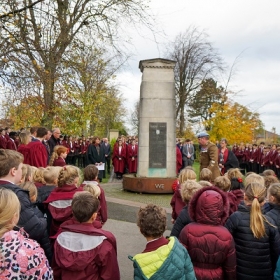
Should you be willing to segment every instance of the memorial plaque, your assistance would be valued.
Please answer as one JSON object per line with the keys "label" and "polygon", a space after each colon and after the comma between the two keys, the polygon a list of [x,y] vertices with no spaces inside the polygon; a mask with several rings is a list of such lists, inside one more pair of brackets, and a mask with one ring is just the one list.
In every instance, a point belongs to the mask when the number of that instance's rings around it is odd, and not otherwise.
{"label": "memorial plaque", "polygon": [[167,141],[166,137],[167,131],[167,124],[165,123],[159,123],[151,122],[153,123],[149,123],[149,168],[166,168],[166,145]]}

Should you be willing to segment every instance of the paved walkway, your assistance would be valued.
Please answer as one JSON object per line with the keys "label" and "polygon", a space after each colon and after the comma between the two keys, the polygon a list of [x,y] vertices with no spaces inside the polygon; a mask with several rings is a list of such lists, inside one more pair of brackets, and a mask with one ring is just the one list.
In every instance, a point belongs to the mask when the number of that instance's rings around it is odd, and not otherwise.
{"label": "paved walkway", "polygon": [[145,239],[141,234],[136,224],[138,210],[141,206],[145,206],[148,203],[154,203],[166,209],[168,221],[165,236],[169,235],[172,226],[171,221],[171,213],[170,200],[172,195],[146,194],[140,194],[124,191],[122,188],[122,181],[114,179],[110,183],[102,184],[101,185],[105,192],[107,202],[109,219],[103,227],[104,229],[112,232],[115,236],[117,240],[118,259],[122,280],[129,280],[133,279],[133,262],[128,259],[128,255],[134,256],[136,254],[142,252],[145,247],[146,241]]}

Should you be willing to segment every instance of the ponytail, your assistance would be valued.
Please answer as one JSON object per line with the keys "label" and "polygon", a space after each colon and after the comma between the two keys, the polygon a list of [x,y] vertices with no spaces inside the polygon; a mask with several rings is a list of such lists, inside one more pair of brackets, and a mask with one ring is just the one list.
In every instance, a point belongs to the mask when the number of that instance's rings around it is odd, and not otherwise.
{"label": "ponytail", "polygon": [[251,202],[250,221],[250,229],[252,230],[254,237],[258,239],[264,237],[266,234],[265,228],[265,224],[263,223],[267,222],[267,221],[261,210],[261,203],[264,202],[266,195],[266,187],[257,183],[252,183],[247,186],[247,187],[245,191],[245,195],[246,195],[249,202]]}

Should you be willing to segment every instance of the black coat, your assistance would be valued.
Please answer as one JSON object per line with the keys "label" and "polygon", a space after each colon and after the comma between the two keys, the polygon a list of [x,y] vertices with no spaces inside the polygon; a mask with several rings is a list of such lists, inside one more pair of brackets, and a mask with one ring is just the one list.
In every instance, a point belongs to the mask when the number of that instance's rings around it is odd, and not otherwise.
{"label": "black coat", "polygon": [[188,209],[188,205],[184,206],[176,220],[171,232],[170,236],[177,236],[175,237],[179,238],[180,233],[183,228],[188,224],[192,222],[192,221],[189,216]]}
{"label": "black coat", "polygon": [[[53,257],[52,247],[50,243],[49,235],[48,234],[47,229],[46,229],[42,237],[38,242],[41,246],[42,247],[49,262],[50,264],[52,261],[52,255]],[[43,214],[35,204],[33,204],[33,207],[35,215],[40,219],[46,220],[45,219]]]}
{"label": "black coat", "polygon": [[270,207],[271,205],[271,210],[266,213],[266,217],[267,216],[273,219],[273,220],[275,224],[278,228],[278,232],[280,233],[280,205],[269,203]]}
{"label": "black coat", "polygon": [[50,157],[52,154],[55,146],[60,144],[60,139],[57,139],[52,135],[48,141],[49,146],[50,150]]}
{"label": "black coat", "polygon": [[47,223],[45,219],[39,219],[35,214],[32,203],[30,201],[29,196],[29,192],[25,190],[22,189],[16,185],[8,182],[4,183],[1,183],[0,186],[13,191],[17,196],[20,202],[21,207],[20,211],[20,215],[18,225],[19,227],[23,227],[24,229],[28,234],[31,239],[34,239],[39,242],[40,240],[44,235],[47,230]]}
{"label": "black coat", "polygon": [[239,166],[239,162],[237,158],[234,153],[230,150],[228,150],[228,157],[226,162],[224,164],[226,173],[229,169],[234,168],[238,168]]}
{"label": "black coat", "polygon": [[[237,279],[244,280],[272,280],[274,272],[280,251],[280,240],[277,228],[265,222],[266,236],[259,239],[255,238],[250,228],[250,207],[240,204],[237,211],[232,214],[228,219],[225,225],[233,236],[235,242],[237,263]],[[273,219],[266,217],[270,224],[274,224]]]}

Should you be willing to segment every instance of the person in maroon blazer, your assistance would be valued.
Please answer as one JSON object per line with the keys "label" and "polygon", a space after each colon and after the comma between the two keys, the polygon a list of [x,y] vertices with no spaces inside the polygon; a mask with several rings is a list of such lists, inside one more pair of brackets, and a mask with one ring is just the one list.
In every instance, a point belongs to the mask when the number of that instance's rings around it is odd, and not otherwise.
{"label": "person in maroon blazer", "polygon": [[257,166],[258,159],[258,155],[259,157],[258,153],[257,144],[253,144],[252,149],[249,154],[249,171],[253,172],[258,173],[258,164]]}
{"label": "person in maroon blazer", "polygon": [[125,169],[126,163],[126,154],[127,150],[126,147],[123,146],[123,141],[119,139],[118,144],[119,145],[115,145],[113,152],[113,156],[112,160],[114,168],[114,171],[116,174],[117,179],[121,179]]}
{"label": "person in maroon blazer", "polygon": [[137,163],[138,151],[138,147],[135,143],[135,139],[132,139],[131,141],[131,145],[128,145],[127,148],[127,160],[129,173],[136,173],[137,171]]}
{"label": "person in maroon blazer", "polygon": [[6,137],[5,136],[5,130],[4,128],[0,128],[0,148],[2,149],[6,149],[7,141]]}
{"label": "person in maroon blazer", "polygon": [[9,133],[9,139],[7,140],[7,144],[6,148],[8,149],[17,151],[17,146],[15,142],[17,135],[18,135],[17,132],[13,131]]}
{"label": "person in maroon blazer", "polygon": [[55,146],[54,149],[53,153],[50,159],[49,164],[51,166],[60,166],[62,167],[66,165],[66,164],[65,160],[67,156],[67,152],[68,150],[65,146],[59,145],[57,146]]}
{"label": "person in maroon blazer", "polygon": [[42,142],[49,131],[44,127],[39,127],[37,131],[37,138],[36,136],[37,141],[32,141],[26,146],[27,150],[28,148],[26,158],[24,162],[24,163],[37,167],[43,167],[45,168],[47,166],[48,156],[46,149],[43,143]]}
{"label": "person in maroon blazer", "polygon": [[269,155],[269,159],[270,167],[268,167],[276,172],[276,168],[274,163],[276,158],[278,154],[276,150],[276,146],[277,145],[273,144],[270,151]]}

